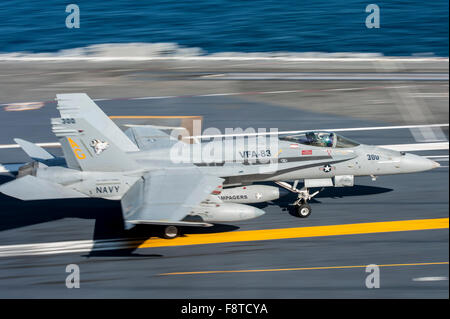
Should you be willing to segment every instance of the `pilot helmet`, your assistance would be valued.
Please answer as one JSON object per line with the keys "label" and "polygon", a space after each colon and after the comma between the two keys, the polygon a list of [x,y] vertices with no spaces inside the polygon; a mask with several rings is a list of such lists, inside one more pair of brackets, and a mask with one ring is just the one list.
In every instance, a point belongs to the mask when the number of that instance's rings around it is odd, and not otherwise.
{"label": "pilot helmet", "polygon": [[318,136],[319,141],[325,146],[330,147],[333,145],[333,141],[332,137],[330,133],[319,133]]}

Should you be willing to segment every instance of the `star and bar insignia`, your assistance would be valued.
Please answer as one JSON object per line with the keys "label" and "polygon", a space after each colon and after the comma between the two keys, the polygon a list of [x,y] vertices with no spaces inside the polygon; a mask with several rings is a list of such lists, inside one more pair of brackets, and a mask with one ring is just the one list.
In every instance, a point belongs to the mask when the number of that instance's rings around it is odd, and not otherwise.
{"label": "star and bar insignia", "polygon": [[318,168],[322,171],[326,173],[330,172],[336,168],[334,167],[329,164],[325,164],[327,165],[323,165],[325,166]]}

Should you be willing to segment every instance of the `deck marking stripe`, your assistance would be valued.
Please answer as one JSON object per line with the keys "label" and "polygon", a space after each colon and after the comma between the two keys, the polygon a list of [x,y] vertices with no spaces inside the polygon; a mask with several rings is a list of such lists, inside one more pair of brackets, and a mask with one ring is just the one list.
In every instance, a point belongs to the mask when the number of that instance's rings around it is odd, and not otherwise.
{"label": "deck marking stripe", "polygon": [[[306,89],[290,90],[266,91],[252,91],[230,92],[203,94],[179,95],[157,96],[131,97],[105,98],[98,98],[92,100],[94,101],[112,101],[145,100],[155,100],[162,99],[183,98],[209,97],[226,96],[252,95],[273,94],[300,93],[323,92],[358,91],[371,90],[403,89],[421,87],[426,85],[419,85],[390,86],[369,86],[363,87],[341,88]],[[54,99],[49,101],[14,102],[0,104],[0,106],[4,106],[4,111],[17,111],[26,110],[26,108],[16,108],[17,105],[42,103],[44,104],[55,103]],[[427,96],[444,98],[448,97],[448,93],[423,93]],[[39,108],[43,107],[43,105],[37,107]]]}
{"label": "deck marking stripe", "polygon": [[173,246],[195,245],[253,241],[288,239],[311,237],[319,237],[349,235],[392,232],[440,229],[449,228],[449,218],[440,218],[436,219],[426,219],[395,221],[349,224],[320,226],[274,229],[255,230],[205,234],[194,234],[169,240],[161,239],[150,239],[143,242],[138,248],[164,247]]}
{"label": "deck marking stripe", "polygon": [[[341,266],[307,267],[291,268],[269,269],[265,269],[231,270],[203,271],[187,272],[179,272],[165,273],[159,274],[160,276],[179,275],[185,275],[208,274],[236,273],[244,273],[267,272],[294,271],[307,270],[322,270],[341,269],[364,268],[368,265],[356,265],[354,266]],[[379,267],[394,267],[417,266],[440,265],[448,265],[448,262],[429,262],[427,263],[416,263],[394,264],[390,264],[376,265]]]}
{"label": "deck marking stripe", "polygon": [[443,127],[448,127],[450,123],[442,123],[440,124],[425,124],[411,125],[389,126],[363,127],[345,128],[312,129],[308,130],[286,131],[267,132],[247,133],[226,134],[204,135],[185,137],[188,138],[209,138],[220,137],[243,136],[275,135],[290,134],[294,134],[305,133],[311,131],[327,131],[336,132],[359,131],[365,131],[386,130],[403,129],[420,128]]}
{"label": "deck marking stripe", "polygon": [[[61,254],[96,251],[144,248],[191,245],[259,240],[266,240],[288,238],[314,237],[340,235],[359,234],[366,233],[434,229],[448,228],[448,218],[436,219],[415,220],[342,225],[320,226],[280,229],[274,229],[208,234],[194,234],[183,237],[170,240],[156,238],[147,240],[134,238],[127,239],[93,240],[66,241],[56,242],[11,245],[0,246],[0,257],[27,256]],[[354,229],[359,226],[361,229]]]}
{"label": "deck marking stripe", "polygon": [[432,276],[428,277],[425,277],[413,278],[412,281],[424,282],[433,281],[444,281],[448,280],[448,277],[444,276]]}

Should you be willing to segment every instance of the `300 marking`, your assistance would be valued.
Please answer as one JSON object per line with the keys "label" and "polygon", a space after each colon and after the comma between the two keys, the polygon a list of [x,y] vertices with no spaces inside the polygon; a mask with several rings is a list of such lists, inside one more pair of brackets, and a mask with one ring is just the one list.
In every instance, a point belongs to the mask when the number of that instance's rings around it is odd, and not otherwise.
{"label": "300 marking", "polygon": [[367,154],[367,159],[370,160],[377,160],[381,159],[379,157],[379,155],[373,154]]}
{"label": "300 marking", "polygon": [[62,118],[61,120],[62,124],[75,124],[76,122],[74,118]]}

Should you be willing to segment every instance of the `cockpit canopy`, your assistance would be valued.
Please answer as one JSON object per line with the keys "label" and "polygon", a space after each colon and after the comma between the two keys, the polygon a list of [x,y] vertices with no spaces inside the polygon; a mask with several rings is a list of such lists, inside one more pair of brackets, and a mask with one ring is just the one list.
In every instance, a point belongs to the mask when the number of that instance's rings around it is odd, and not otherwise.
{"label": "cockpit canopy", "polygon": [[319,147],[340,148],[349,148],[359,146],[360,144],[352,140],[343,137],[339,135],[332,132],[319,132],[314,131],[292,135],[284,136],[280,136],[280,140],[307,145]]}

